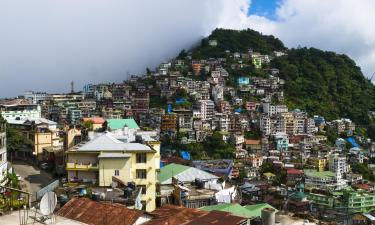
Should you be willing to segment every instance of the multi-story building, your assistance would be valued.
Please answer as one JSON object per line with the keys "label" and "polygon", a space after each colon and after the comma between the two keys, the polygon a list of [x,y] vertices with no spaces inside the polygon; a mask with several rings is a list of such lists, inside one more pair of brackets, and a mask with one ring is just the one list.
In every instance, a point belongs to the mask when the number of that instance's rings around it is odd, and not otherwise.
{"label": "multi-story building", "polygon": [[195,108],[200,111],[200,114],[203,121],[210,120],[213,118],[214,114],[215,105],[213,101],[211,100],[200,100],[195,104],[194,108]]}
{"label": "multi-story building", "polygon": [[156,188],[157,174],[160,168],[160,142],[154,140],[149,137],[144,137],[136,143],[127,142],[124,134],[117,136],[109,132],[106,132],[95,137],[86,143],[77,146],[67,152],[67,160],[66,169],[68,172],[68,178],[70,182],[88,182],[96,184],[102,187],[107,187],[112,186],[113,182],[120,184],[126,185],[133,182],[137,187],[142,188],[142,194],[141,199],[146,207],[147,212],[153,211],[156,207]]}
{"label": "multi-story building", "polygon": [[26,139],[28,139],[30,143],[30,149],[23,149],[22,152],[25,153],[25,157],[33,157],[39,161],[43,159],[43,152],[45,148],[50,147],[55,148],[59,148],[63,146],[63,142],[59,136],[59,129],[57,129],[57,123],[43,118],[31,118],[33,119],[17,120],[7,120],[9,125],[22,132]]}
{"label": "multi-story building", "polygon": [[341,156],[338,154],[331,154],[328,159],[329,170],[337,174],[342,177],[345,173],[349,172],[349,167],[347,164],[347,162],[346,157],[342,156]]}
{"label": "multi-story building", "polygon": [[5,119],[15,119],[36,118],[40,118],[41,116],[41,107],[42,106],[31,103],[31,100],[19,99],[16,99],[12,100],[7,100],[0,102],[0,113],[3,117]]}
{"label": "multi-story building", "polygon": [[193,111],[188,109],[173,109],[172,111],[177,114],[177,120],[178,128],[181,129],[192,129],[193,125]]}
{"label": "multi-story building", "polygon": [[6,184],[7,180],[7,170],[8,166],[7,159],[6,138],[6,123],[0,115],[0,185],[2,185]]}
{"label": "multi-story building", "polygon": [[312,170],[304,170],[305,178],[305,185],[310,187],[323,189],[332,190],[339,190],[344,188],[348,185],[347,184],[341,177],[336,176],[336,174],[330,171],[326,171],[320,172]]}
{"label": "multi-story building", "polygon": [[177,114],[173,113],[169,114],[162,115],[161,120],[161,131],[166,132],[173,132],[177,131]]}
{"label": "multi-story building", "polygon": [[24,98],[28,100],[31,100],[33,104],[37,104],[43,101],[46,101],[48,98],[49,97],[47,93],[45,92],[40,92],[28,91],[24,93]]}
{"label": "multi-story building", "polygon": [[149,96],[149,92],[145,90],[139,90],[135,92],[134,92],[131,99],[132,99],[132,110],[135,115],[139,114],[140,113],[147,113],[149,109],[149,104],[150,100]]}
{"label": "multi-story building", "polygon": [[263,104],[262,102],[263,112],[271,116],[275,115],[279,113],[283,113],[288,112],[288,107],[285,105],[272,105],[272,104],[268,102],[264,102]]}

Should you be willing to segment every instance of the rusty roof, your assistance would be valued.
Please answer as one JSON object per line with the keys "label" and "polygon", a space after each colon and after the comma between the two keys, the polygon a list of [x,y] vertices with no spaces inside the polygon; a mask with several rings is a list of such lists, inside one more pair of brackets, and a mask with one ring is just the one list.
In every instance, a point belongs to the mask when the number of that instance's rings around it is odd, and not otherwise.
{"label": "rusty roof", "polygon": [[246,218],[235,216],[227,212],[217,211],[212,211],[206,215],[202,216],[203,217],[196,218],[188,223],[184,224],[187,225],[211,225],[209,224],[216,225],[236,225],[245,224],[247,220]]}
{"label": "rusty roof", "polygon": [[179,206],[173,205],[163,205],[162,207],[157,209],[150,213],[150,214],[154,216],[154,218],[150,221],[147,222],[143,225],[178,225],[185,224],[191,221],[196,218],[203,216],[209,213],[205,211],[197,209],[187,208]]}
{"label": "rusty roof", "polygon": [[136,221],[143,213],[142,211],[129,209],[124,206],[116,204],[111,204],[101,203],[90,200],[86,198],[72,198],[69,202],[64,205],[57,213],[57,215],[91,225],[133,225]]}
{"label": "rusty roof", "polygon": [[261,140],[246,139],[245,142],[246,145],[260,145],[261,144]]}

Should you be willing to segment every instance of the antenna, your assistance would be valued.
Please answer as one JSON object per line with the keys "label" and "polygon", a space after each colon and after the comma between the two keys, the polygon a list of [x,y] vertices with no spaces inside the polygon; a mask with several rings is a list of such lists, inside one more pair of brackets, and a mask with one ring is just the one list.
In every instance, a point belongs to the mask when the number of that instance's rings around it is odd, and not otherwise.
{"label": "antenna", "polygon": [[40,210],[41,214],[45,216],[50,215],[53,213],[55,208],[56,208],[57,202],[57,198],[55,193],[53,192],[47,192],[42,198],[41,202],[40,203]]}
{"label": "antenna", "polygon": [[370,80],[371,83],[375,75],[375,72],[374,72],[371,77]]}

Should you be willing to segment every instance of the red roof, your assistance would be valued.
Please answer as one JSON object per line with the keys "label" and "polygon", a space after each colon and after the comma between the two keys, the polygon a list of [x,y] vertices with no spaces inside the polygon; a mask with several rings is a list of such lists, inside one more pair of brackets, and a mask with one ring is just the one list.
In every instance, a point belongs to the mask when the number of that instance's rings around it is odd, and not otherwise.
{"label": "red roof", "polygon": [[302,175],[305,173],[301,170],[300,170],[292,168],[293,169],[288,169],[287,172],[287,174],[296,175]]}
{"label": "red roof", "polygon": [[64,205],[57,213],[57,215],[73,220],[81,222],[86,224],[93,225],[111,224],[112,225],[129,225],[134,224],[137,220],[143,213],[142,211],[129,209],[124,206],[116,204],[109,204],[96,202],[86,198],[72,198],[69,202]]}
{"label": "red roof", "polygon": [[258,140],[246,139],[245,142],[246,145],[260,145],[261,144],[261,140]]}
{"label": "red roof", "polygon": [[361,189],[369,191],[373,189],[373,186],[372,186],[368,184],[355,184],[351,186],[355,187],[353,188]]}
{"label": "red roof", "polygon": [[83,122],[90,121],[91,121],[95,124],[103,124],[105,122],[104,118],[100,117],[95,117],[91,118],[83,118]]}

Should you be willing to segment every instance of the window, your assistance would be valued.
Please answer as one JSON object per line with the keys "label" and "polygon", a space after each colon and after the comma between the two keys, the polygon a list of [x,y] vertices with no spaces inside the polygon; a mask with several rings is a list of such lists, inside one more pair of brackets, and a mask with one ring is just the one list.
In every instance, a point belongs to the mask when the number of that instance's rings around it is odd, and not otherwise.
{"label": "window", "polygon": [[119,170],[115,170],[115,176],[119,176]]}
{"label": "window", "polygon": [[147,161],[147,157],[146,153],[137,153],[136,156],[136,163],[146,163]]}
{"label": "window", "polygon": [[145,185],[137,185],[138,188],[142,188],[142,194],[146,194],[147,188],[147,186]]}
{"label": "window", "polygon": [[147,177],[147,171],[144,169],[137,169],[136,172],[136,178],[139,179],[146,179]]}

